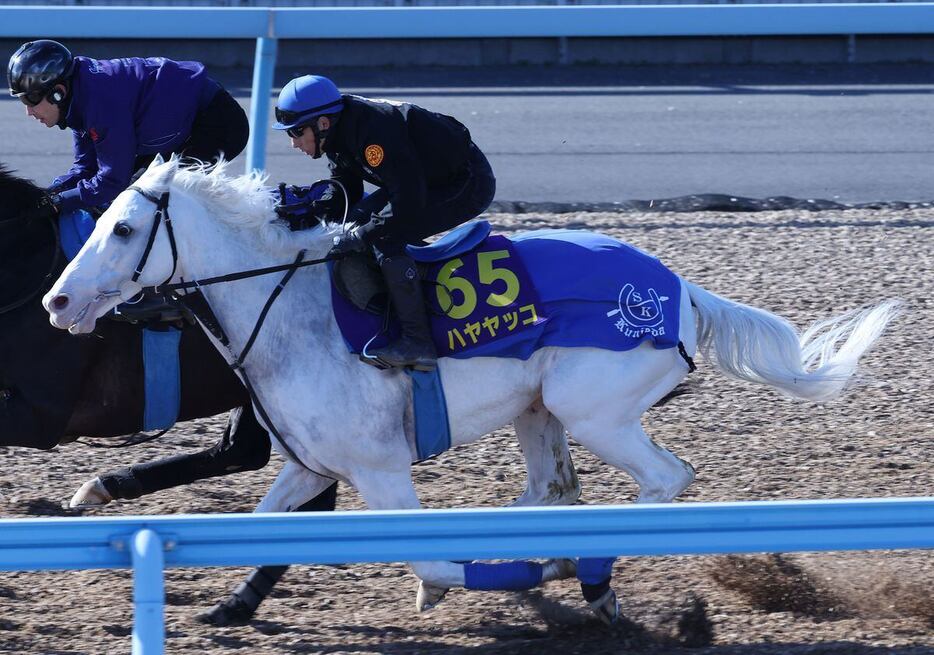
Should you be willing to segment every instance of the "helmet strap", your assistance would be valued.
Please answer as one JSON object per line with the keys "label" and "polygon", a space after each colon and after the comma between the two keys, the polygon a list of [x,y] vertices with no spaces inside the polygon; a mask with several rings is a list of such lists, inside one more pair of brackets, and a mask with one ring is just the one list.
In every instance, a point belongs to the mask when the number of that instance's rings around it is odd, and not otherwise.
{"label": "helmet strap", "polygon": [[315,154],[312,159],[318,159],[323,155],[322,144],[323,140],[329,135],[330,129],[320,130],[317,125],[317,120],[309,126],[311,128],[315,138]]}

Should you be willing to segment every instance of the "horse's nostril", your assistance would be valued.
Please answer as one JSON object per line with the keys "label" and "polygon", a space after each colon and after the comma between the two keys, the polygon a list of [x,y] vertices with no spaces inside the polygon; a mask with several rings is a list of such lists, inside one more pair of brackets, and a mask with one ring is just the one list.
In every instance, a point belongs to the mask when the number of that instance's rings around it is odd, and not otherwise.
{"label": "horse's nostril", "polygon": [[51,304],[54,309],[59,310],[65,309],[69,303],[69,298],[66,294],[62,294],[57,296],[52,300]]}

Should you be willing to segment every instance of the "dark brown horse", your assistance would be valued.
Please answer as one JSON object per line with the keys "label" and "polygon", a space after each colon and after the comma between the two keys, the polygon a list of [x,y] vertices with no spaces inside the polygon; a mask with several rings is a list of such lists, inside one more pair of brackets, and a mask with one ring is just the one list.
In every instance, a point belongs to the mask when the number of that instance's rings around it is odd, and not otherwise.
{"label": "dark brown horse", "polygon": [[[29,217],[29,211],[46,194],[43,189],[0,168],[0,447],[15,446],[47,450],[80,437],[117,437],[142,430],[145,400],[141,326],[125,322],[102,321],[94,335],[79,338],[52,327],[39,299],[66,265],[54,222]],[[233,409],[223,437],[210,448],[100,474],[99,480],[109,499],[128,499],[215,476],[262,468],[270,458],[270,441],[267,432],[258,424],[244,388],[198,326],[184,327],[180,343],[181,398],[178,421],[210,416]],[[201,616],[204,621],[220,624],[247,621],[287,567],[258,567],[230,597]],[[337,484],[297,510],[334,510]]]}

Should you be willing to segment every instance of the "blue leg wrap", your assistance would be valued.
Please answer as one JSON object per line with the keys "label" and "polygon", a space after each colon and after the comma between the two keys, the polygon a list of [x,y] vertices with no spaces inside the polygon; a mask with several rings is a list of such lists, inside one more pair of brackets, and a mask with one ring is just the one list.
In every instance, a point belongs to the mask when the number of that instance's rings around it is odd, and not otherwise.
{"label": "blue leg wrap", "polygon": [[518,561],[489,564],[472,562],[464,565],[465,579],[465,588],[473,590],[509,590],[514,591],[531,589],[539,585],[542,579],[543,569],[541,564],[534,562],[519,560]]}
{"label": "blue leg wrap", "polygon": [[577,573],[577,578],[581,583],[591,585],[596,585],[607,581],[611,578],[612,568],[616,558],[580,558],[578,562]]}

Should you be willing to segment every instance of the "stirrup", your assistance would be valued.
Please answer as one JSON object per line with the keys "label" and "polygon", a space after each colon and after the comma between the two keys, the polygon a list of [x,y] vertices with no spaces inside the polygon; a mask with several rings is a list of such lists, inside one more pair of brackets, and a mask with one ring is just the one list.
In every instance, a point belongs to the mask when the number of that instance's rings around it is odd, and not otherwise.
{"label": "stirrup", "polygon": [[387,370],[393,367],[376,356],[367,354],[365,350],[359,354],[359,360],[364,363],[372,366],[380,370]]}
{"label": "stirrup", "polygon": [[428,372],[435,370],[437,367],[437,358],[432,364],[408,363],[401,365],[392,364],[375,355],[370,355],[362,351],[359,356],[360,361],[375,367],[380,370],[386,370],[394,368],[410,368],[415,371]]}

